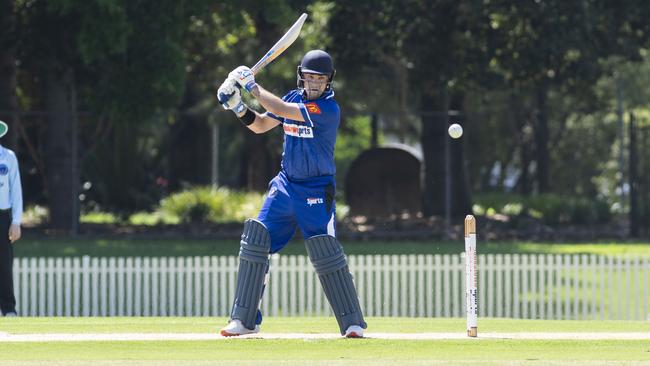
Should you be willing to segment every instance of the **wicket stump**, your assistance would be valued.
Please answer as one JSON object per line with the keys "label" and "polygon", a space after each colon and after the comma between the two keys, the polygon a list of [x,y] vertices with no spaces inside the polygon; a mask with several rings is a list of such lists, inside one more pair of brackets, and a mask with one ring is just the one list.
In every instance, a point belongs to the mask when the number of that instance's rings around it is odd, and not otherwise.
{"label": "wicket stump", "polygon": [[467,215],[464,222],[465,256],[466,294],[467,335],[470,337],[477,337],[477,320],[478,314],[477,291],[477,264],[476,241],[476,222],[473,215]]}

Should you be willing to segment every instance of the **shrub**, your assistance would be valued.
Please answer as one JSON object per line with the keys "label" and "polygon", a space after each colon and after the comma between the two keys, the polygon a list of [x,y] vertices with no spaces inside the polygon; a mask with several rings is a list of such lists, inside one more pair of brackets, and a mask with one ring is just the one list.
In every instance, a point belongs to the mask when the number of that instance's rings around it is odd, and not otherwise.
{"label": "shrub", "polygon": [[176,216],[165,213],[159,210],[152,212],[138,212],[130,215],[128,219],[128,223],[132,225],[138,225],[153,226],[161,224],[180,224],[180,219]]}
{"label": "shrub", "polygon": [[263,195],[259,193],[249,192],[239,192],[230,190],[225,188],[213,189],[210,187],[197,187],[173,194],[162,200],[160,204],[160,211],[162,215],[166,215],[177,218],[181,222],[187,223],[192,222],[213,222],[218,223],[225,222],[242,221],[249,217],[255,217],[263,202]]}
{"label": "shrub", "polygon": [[350,210],[349,206],[342,203],[337,202],[335,210],[336,210],[336,218],[337,220],[341,220],[348,216]]}
{"label": "shrub", "polygon": [[601,200],[581,197],[570,197],[553,194],[544,194],[528,197],[516,194],[491,193],[475,195],[474,213],[489,215],[500,214],[512,217],[519,217],[526,216],[540,219],[549,225],[566,224],[595,224],[608,222],[612,215],[607,203]]}
{"label": "shrub", "polygon": [[[131,221],[137,221],[141,224],[155,222],[173,223],[206,222],[220,223],[231,222],[242,222],[248,218],[256,217],[262,205],[265,198],[263,194],[255,192],[246,192],[230,190],[225,188],[213,189],[209,187],[196,187],[170,195],[162,200],[156,216],[152,217],[142,213],[132,217]],[[337,219],[341,220],[348,214],[349,206],[337,203],[336,208]]]}
{"label": "shrub", "polygon": [[34,206],[29,206],[25,208],[23,215],[23,224],[30,225],[36,225],[41,224],[47,221],[49,216],[49,209],[45,207],[37,205],[32,205]]}
{"label": "shrub", "polygon": [[112,224],[117,222],[118,218],[114,214],[106,212],[93,211],[93,212],[84,213],[80,215],[80,223],[99,224]]}

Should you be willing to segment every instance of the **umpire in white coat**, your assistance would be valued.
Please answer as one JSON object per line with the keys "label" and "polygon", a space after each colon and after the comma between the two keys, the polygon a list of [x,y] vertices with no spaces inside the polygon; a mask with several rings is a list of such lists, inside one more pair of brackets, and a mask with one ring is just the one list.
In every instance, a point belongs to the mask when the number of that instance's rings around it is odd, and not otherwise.
{"label": "umpire in white coat", "polygon": [[[0,310],[4,316],[17,316],[16,307],[16,302],[13,285],[13,245],[21,236],[21,222],[23,211],[22,189],[18,163],[15,152],[0,145]],[[8,132],[8,125],[0,120],[0,138]]]}

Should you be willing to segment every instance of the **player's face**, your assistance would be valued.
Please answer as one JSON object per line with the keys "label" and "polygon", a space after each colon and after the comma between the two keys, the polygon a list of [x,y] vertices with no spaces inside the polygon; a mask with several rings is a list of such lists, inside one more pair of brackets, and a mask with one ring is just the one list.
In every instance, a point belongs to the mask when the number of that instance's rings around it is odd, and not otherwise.
{"label": "player's face", "polygon": [[315,99],[321,96],[325,90],[329,79],[327,75],[316,74],[312,73],[303,73],[304,89],[307,95],[307,99]]}

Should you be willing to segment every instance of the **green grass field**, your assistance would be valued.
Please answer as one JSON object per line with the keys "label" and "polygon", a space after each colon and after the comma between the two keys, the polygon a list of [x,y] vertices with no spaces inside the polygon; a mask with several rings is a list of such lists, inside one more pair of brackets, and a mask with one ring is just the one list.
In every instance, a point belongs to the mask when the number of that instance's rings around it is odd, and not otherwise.
{"label": "green grass field", "polygon": [[[201,341],[109,341],[0,343],[0,365],[130,365],[297,365],[540,365],[650,365],[650,342],[639,340],[528,340],[506,339],[403,340],[369,339],[240,339]],[[12,334],[50,333],[215,333],[227,319],[220,318],[1,318],[0,331]],[[582,332],[586,335],[596,332],[650,332],[650,322],[541,321],[533,320],[479,319],[479,335],[483,332]],[[464,319],[392,318],[368,318],[369,332],[413,333],[424,332],[445,332],[464,333]],[[333,318],[269,318],[263,325],[263,333],[335,333],[337,329]]]}
{"label": "green grass field", "polygon": [[[48,257],[89,255],[94,256],[151,256],[153,252],[158,256],[192,256],[237,255],[239,250],[239,242],[235,240],[189,240],[167,239],[154,240],[132,239],[43,239],[31,238],[27,236],[15,245],[15,253],[17,257]],[[478,251],[482,254],[510,253],[527,254],[533,253],[544,254],[577,254],[626,255],[650,258],[650,242],[630,242],[570,243],[508,242],[485,242],[479,238]],[[453,242],[424,242],[406,241],[402,242],[374,241],[342,241],[347,254],[452,254],[464,251],[463,241]],[[283,250],[281,254],[306,255],[303,241],[292,241]]]}

